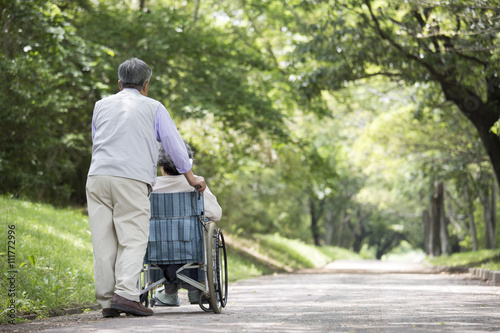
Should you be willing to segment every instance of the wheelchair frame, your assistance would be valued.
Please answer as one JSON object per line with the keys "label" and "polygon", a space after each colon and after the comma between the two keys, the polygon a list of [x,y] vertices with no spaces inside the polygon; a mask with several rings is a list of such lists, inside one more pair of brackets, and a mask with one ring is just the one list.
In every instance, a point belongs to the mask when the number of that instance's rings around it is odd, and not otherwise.
{"label": "wheelchair frame", "polygon": [[[197,222],[196,228],[201,228],[201,232],[203,244],[202,248],[203,254],[197,253],[198,257],[202,257],[204,262],[184,262],[180,268],[176,272],[176,277],[180,280],[202,291],[198,303],[201,309],[207,312],[221,313],[222,308],[226,306],[228,294],[227,263],[227,258],[224,238],[221,229],[216,227],[215,223],[207,220],[204,214],[203,201],[201,203],[202,209],[194,212],[190,217],[197,216]],[[166,280],[165,276],[156,282],[151,281],[151,271],[156,270],[164,271],[155,264],[149,263],[146,254],[145,264],[141,272],[139,282],[139,289],[141,289],[141,294],[140,301],[147,306],[154,306],[156,301],[154,295],[154,290]],[[191,200],[197,196],[197,200],[203,200],[203,196],[195,192],[184,192],[180,193],[152,193],[150,198],[153,212],[153,200],[154,196],[160,195],[167,198],[171,196],[189,196]],[[199,282],[181,273],[189,269],[201,269],[204,276],[204,282]],[[205,300],[207,300],[209,307],[205,306]],[[174,217],[165,217],[166,221]],[[152,235],[150,230],[150,241]],[[169,257],[164,259],[168,261]],[[185,223],[193,223],[189,221]]]}

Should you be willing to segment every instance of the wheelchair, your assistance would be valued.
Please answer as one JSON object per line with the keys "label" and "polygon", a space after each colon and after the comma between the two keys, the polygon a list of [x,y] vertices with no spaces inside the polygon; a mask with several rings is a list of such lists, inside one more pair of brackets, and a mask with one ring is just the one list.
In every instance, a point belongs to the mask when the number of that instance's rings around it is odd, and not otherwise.
{"label": "wheelchair", "polygon": [[204,208],[203,195],[193,190],[193,192],[167,193],[152,193],[150,197],[151,209],[150,230],[147,250],[144,261],[144,266],[140,274],[139,287],[141,291],[140,301],[146,306],[154,306],[156,301],[154,294],[155,289],[167,280],[163,271],[167,265],[177,265],[176,280],[169,283],[183,283],[192,286],[201,291],[198,303],[202,310],[219,314],[227,304],[228,290],[228,278],[226,249],[222,231],[212,222],[208,221],[204,214]]}

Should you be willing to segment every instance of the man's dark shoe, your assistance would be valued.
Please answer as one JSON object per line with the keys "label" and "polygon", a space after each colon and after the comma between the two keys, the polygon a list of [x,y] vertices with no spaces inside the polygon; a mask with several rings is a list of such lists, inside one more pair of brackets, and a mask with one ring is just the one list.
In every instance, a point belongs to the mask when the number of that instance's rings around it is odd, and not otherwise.
{"label": "man's dark shoe", "polygon": [[104,318],[113,318],[118,317],[120,316],[120,312],[114,309],[108,308],[104,308],[106,309],[102,309],[102,314]]}
{"label": "man's dark shoe", "polygon": [[153,310],[143,306],[140,302],[132,301],[118,295],[114,294],[111,304],[111,309],[118,310],[116,311],[122,312],[136,316],[150,316],[154,314]]}

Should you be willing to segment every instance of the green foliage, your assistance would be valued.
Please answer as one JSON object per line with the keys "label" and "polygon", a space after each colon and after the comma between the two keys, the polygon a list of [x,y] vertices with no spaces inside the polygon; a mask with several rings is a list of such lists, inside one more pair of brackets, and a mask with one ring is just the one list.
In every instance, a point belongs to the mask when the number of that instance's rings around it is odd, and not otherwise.
{"label": "green foliage", "polygon": [[0,169],[1,192],[58,204],[85,203],[85,178],[90,158],[90,121],[94,102],[103,96],[117,91],[117,67],[124,59],[134,56],[141,57],[152,66],[154,74],[150,88],[150,96],[160,100],[169,108],[175,119],[205,118],[211,114],[226,127],[254,138],[264,133],[280,138],[285,138],[282,110],[276,108],[268,94],[273,87],[267,76],[280,75],[261,54],[244,50],[244,40],[234,33],[228,40],[217,37],[225,33],[224,27],[211,24],[210,15],[200,17],[188,25],[190,15],[163,2],[152,3],[147,12],[137,10],[116,1],[104,1],[95,6],[83,1],[76,3],[45,1],[12,1],[5,11],[0,22],[7,32],[2,44],[4,51],[0,57],[1,78],[7,83],[1,95],[2,115]]}
{"label": "green foliage", "polygon": [[486,264],[482,264],[477,268],[480,268],[493,271],[500,271],[500,260],[497,259],[496,261],[492,262],[484,263]]}
{"label": "green foliage", "polygon": [[91,104],[99,93],[92,78],[92,62],[101,58],[96,48],[79,37],[72,22],[73,4],[62,11],[58,5],[47,1],[16,1],[11,1],[3,11],[0,23],[4,27],[3,44],[3,51],[0,55],[0,77],[6,84],[2,85],[0,99],[2,121],[0,139],[0,174],[1,192],[64,204],[79,197],[75,190],[81,191],[83,187],[78,178],[86,174],[82,169],[88,168],[88,137],[84,133],[88,131],[91,114]]}
{"label": "green foliage", "polygon": [[459,85],[463,85],[478,96],[485,96],[488,90],[488,80],[498,71],[497,56],[494,51],[498,41],[493,37],[500,27],[495,17],[495,1],[486,5],[479,4],[474,7],[470,1],[461,1],[448,5],[417,0],[388,2],[378,1],[322,1],[312,4],[296,6],[304,24],[297,26],[305,37],[303,42],[298,43],[297,58],[303,62],[312,65],[299,82],[302,86],[305,94],[319,94],[323,88],[336,89],[344,87],[347,82],[376,75],[383,75],[397,79],[402,79],[411,84],[415,82],[426,82],[430,79],[450,83],[456,80]]}
{"label": "green foliage", "polygon": [[458,266],[473,267],[477,267],[483,264],[497,264],[500,260],[500,250],[478,250],[480,251],[470,252],[455,253],[450,256],[443,256],[431,258],[426,259],[428,262],[434,265],[441,266],[454,267]]}
{"label": "green foliage", "polygon": [[[211,15],[203,15],[193,21],[189,12],[174,2],[163,2],[151,2],[146,12],[127,7],[113,7],[114,2],[102,3],[96,8],[93,16],[86,16],[78,23],[83,37],[97,44],[106,39],[106,46],[113,51],[114,56],[111,62],[110,70],[105,73],[105,81],[112,83],[110,92],[115,91],[116,69],[123,60],[132,56],[136,56],[146,61],[153,69],[153,77],[150,87],[149,95],[163,102],[177,119],[204,118],[209,114],[214,115],[216,120],[221,120],[229,128],[240,130],[254,136],[264,131],[280,136],[284,135],[281,126],[282,118],[281,111],[273,107],[272,101],[267,95],[270,85],[262,76],[272,75],[274,70],[259,53],[244,49],[243,41],[238,34],[227,34],[224,26],[214,25]],[[226,34],[225,39],[219,37]]]}
{"label": "green foliage", "polygon": [[[400,92],[408,87],[424,85],[425,99],[417,98],[419,104],[414,113],[415,118],[422,120],[427,108],[440,126],[435,132],[424,132],[423,137],[415,136],[415,147],[422,146],[422,141],[439,135],[434,146],[422,149],[419,163],[425,163],[421,171],[426,179],[431,174],[438,179],[452,176],[459,193],[464,191],[464,185],[471,186],[464,180],[468,177],[483,183],[489,177],[468,174],[470,166],[477,167],[486,152],[498,182],[500,178],[500,139],[490,131],[500,116],[500,87],[498,77],[498,39],[494,37],[500,30],[500,25],[496,19],[498,1],[488,2],[458,1],[451,3],[431,2],[418,0],[385,2],[376,0],[348,1],[322,1],[297,4],[293,9],[285,6],[283,10],[290,10],[301,20],[301,24],[291,26],[292,31],[302,36],[291,55],[295,60],[294,64],[301,72],[294,81],[299,92],[308,100],[321,99],[325,91],[335,91],[365,83],[372,77],[385,77],[397,83]],[[387,143],[386,147],[399,142],[400,137],[386,134],[386,128],[397,128],[403,124],[389,116],[391,120],[374,130]],[[454,116],[457,107],[474,127],[474,131],[459,132],[458,136],[453,135],[454,123],[461,127],[463,122]],[[474,193],[475,198],[485,189],[483,185]],[[401,131],[400,135],[409,138],[411,133]],[[384,168],[383,173],[395,173],[389,168]],[[482,144],[485,149],[477,149],[477,143]],[[491,238],[485,246],[493,247]],[[493,231],[485,231],[494,239]],[[455,147],[450,143],[455,140],[459,142]],[[455,107],[448,106],[444,101],[451,102]],[[385,151],[379,150],[378,155],[383,155]],[[489,226],[489,216],[484,217]]]}

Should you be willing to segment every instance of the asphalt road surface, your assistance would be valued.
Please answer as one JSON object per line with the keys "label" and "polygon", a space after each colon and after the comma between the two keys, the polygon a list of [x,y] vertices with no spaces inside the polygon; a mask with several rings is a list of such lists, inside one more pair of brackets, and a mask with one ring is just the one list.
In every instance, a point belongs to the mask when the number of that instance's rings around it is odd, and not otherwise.
{"label": "asphalt road surface", "polygon": [[33,321],[28,323],[0,327],[0,331],[11,332],[212,332],[410,332],[500,332],[500,286],[491,285],[473,278],[467,274],[431,274],[428,269],[419,264],[388,263],[373,261],[337,261],[320,270],[311,270],[293,274],[282,274],[251,279],[230,284],[228,305],[219,315],[204,312],[196,305],[189,305],[186,293],[181,293],[182,303],[180,307],[156,307],[154,316],[145,318],[120,316],[120,318],[104,319],[98,311]]}

